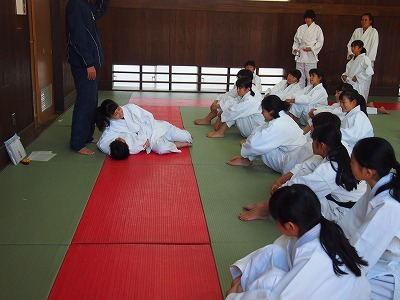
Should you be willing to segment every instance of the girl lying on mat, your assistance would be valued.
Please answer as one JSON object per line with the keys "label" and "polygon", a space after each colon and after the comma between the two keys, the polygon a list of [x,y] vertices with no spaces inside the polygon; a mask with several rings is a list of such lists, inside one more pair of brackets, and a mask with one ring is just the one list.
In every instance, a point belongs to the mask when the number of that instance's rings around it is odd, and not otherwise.
{"label": "girl lying on mat", "polygon": [[370,299],[370,286],[367,278],[361,272],[361,266],[368,266],[367,262],[362,259],[351,245],[338,225],[324,218],[321,213],[321,205],[315,193],[305,185],[298,184],[284,187],[273,194],[269,203],[269,209],[277,227],[283,235],[272,244],[251,253],[238,261],[229,268],[233,279],[231,289],[227,291],[227,300],[242,299],[306,299],[310,300],[331,299]]}
{"label": "girl lying on mat", "polygon": [[99,130],[103,132],[97,144],[101,151],[108,154],[113,158],[119,160],[127,158],[131,154],[136,154],[142,151],[149,153],[152,151],[161,154],[173,152],[182,152],[177,148],[188,147],[192,146],[192,136],[188,131],[180,129],[173,125],[165,121],[155,120],[151,113],[134,104],[128,104],[121,107],[114,100],[106,99],[97,109],[96,120],[96,124]]}

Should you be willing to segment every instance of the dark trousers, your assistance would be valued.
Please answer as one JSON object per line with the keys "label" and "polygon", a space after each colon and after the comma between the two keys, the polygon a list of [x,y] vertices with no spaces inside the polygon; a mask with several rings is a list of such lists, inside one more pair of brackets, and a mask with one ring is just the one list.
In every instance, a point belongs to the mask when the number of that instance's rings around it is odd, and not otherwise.
{"label": "dark trousers", "polygon": [[71,66],[71,70],[74,80],[77,95],[73,111],[71,132],[70,147],[73,151],[78,151],[84,147],[86,143],[93,141],[93,136],[95,125],[95,114],[98,103],[98,71],[95,80],[87,80],[87,72],[86,68]]}

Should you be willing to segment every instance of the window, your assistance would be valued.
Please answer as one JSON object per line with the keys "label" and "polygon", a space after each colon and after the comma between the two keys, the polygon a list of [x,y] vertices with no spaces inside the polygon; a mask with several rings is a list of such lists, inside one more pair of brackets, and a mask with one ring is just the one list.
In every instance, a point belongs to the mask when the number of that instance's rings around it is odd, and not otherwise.
{"label": "window", "polygon": [[[232,88],[237,79],[236,75],[241,68],[219,67],[187,66],[146,65],[113,65],[113,90],[132,90],[155,91],[170,91],[215,92],[222,93],[227,91]],[[284,70],[279,68],[258,68],[258,74],[261,79],[262,87],[263,91],[279,82],[284,77]]]}

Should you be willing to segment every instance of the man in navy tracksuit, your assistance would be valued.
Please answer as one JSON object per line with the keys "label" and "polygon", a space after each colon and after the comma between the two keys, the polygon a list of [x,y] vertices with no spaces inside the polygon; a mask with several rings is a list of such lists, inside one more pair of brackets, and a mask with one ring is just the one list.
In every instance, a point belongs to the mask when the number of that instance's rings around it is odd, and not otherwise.
{"label": "man in navy tracksuit", "polygon": [[69,0],[66,9],[66,29],[68,46],[67,55],[67,60],[70,64],[77,94],[73,112],[70,145],[72,150],[84,155],[91,155],[95,153],[84,145],[90,142],[97,142],[93,137],[95,120],[95,113],[98,103],[98,70],[102,65],[104,60],[103,51],[95,22],[96,20],[104,15],[108,6],[109,0],[96,0],[95,4],[87,0]]}

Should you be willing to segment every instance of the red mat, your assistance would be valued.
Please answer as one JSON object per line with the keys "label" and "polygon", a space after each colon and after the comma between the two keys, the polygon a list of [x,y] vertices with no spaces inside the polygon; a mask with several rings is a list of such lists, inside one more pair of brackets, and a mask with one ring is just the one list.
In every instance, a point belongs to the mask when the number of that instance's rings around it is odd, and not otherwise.
{"label": "red mat", "polygon": [[208,233],[192,165],[141,165],[117,166],[110,160],[106,160],[101,171],[73,239],[73,243],[152,243],[175,244],[200,244],[209,243]]}
{"label": "red mat", "polygon": [[216,299],[220,300],[222,297],[212,253],[209,245],[194,245],[188,246],[166,245],[72,245],[69,249],[57,278],[48,299],[138,299],[142,300],[151,299],[176,300],[187,299],[212,300]]}

